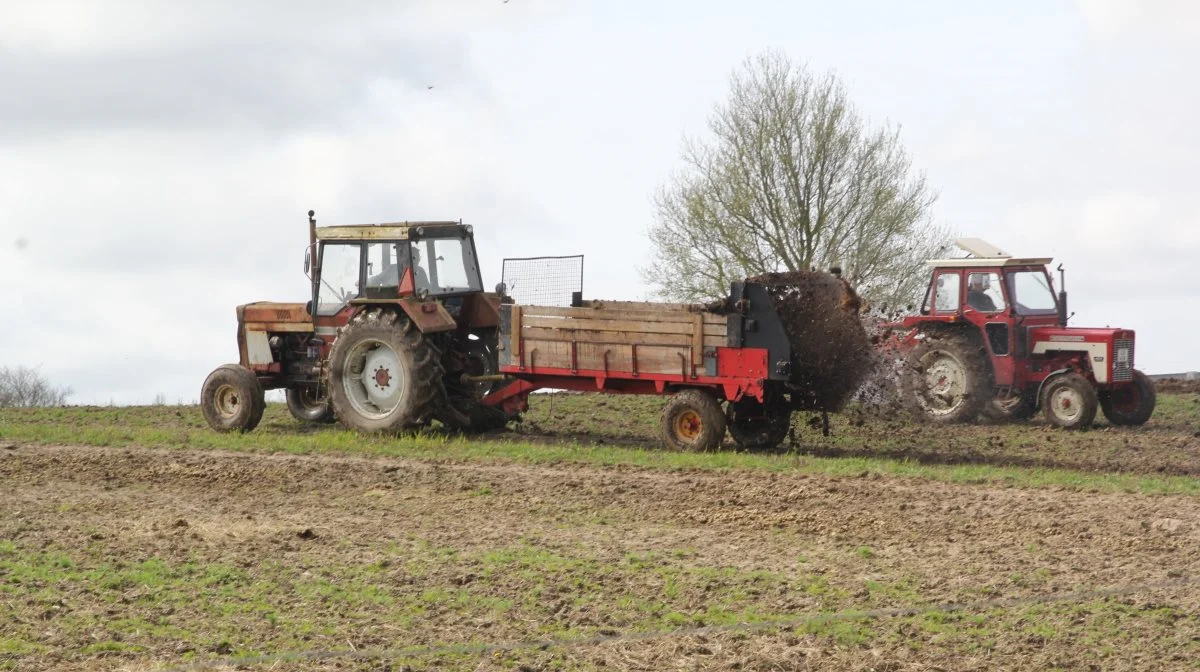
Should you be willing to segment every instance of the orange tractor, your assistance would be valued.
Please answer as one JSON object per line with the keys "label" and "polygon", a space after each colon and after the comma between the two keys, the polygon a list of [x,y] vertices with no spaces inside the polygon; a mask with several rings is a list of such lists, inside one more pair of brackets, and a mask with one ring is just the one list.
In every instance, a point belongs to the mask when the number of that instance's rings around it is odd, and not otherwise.
{"label": "orange tractor", "polygon": [[480,401],[496,382],[500,295],[483,291],[471,226],[455,222],[409,222],[377,225],[317,227],[313,211],[309,212],[310,244],[305,257],[305,271],[311,282],[312,299],[306,303],[251,303],[237,307],[239,363],[223,365],[210,374],[202,387],[201,404],[208,424],[219,431],[249,431],[259,423],[265,407],[264,390],[285,388],[289,410],[299,420],[319,423],[340,420],[346,427],[368,432],[396,431],[428,424],[435,418],[454,428],[485,429],[502,425],[508,418],[500,409],[483,406]]}
{"label": "orange tractor", "polygon": [[1052,424],[1066,428],[1090,427],[1099,408],[1113,425],[1141,425],[1152,416],[1157,398],[1152,381],[1134,367],[1135,333],[1129,329],[1068,327],[1067,293],[1061,288],[1056,294],[1046,258],[1016,258],[979,239],[959,239],[957,244],[972,256],[958,259],[931,260],[932,278],[919,314],[892,325],[895,343],[905,354],[901,375],[902,398],[917,417],[940,423],[968,422],[980,417],[1030,419],[1040,408]]}

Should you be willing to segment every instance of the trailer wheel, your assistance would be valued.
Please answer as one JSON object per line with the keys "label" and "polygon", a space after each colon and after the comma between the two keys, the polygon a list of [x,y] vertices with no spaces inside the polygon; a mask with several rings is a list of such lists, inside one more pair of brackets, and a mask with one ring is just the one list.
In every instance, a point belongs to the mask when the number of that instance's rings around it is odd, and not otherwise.
{"label": "trailer wheel", "polygon": [[327,395],[321,395],[317,385],[305,385],[299,387],[286,389],[286,398],[288,409],[294,418],[305,423],[329,424],[335,421],[332,406]]}
{"label": "trailer wheel", "polygon": [[975,420],[992,396],[990,369],[983,346],[964,334],[932,335],[914,349],[907,359],[901,373],[901,386],[904,403],[916,418],[940,424],[963,423]]}
{"label": "trailer wheel", "polygon": [[336,339],[330,353],[327,387],[335,417],[347,428],[367,433],[395,433],[421,426],[444,405],[445,393],[440,352],[404,314],[394,310],[368,309],[355,316]]}
{"label": "trailer wheel", "polygon": [[1117,388],[1100,392],[1099,401],[1105,417],[1114,425],[1123,426],[1142,425],[1150,419],[1156,406],[1156,390],[1154,384],[1145,374],[1138,370],[1134,370],[1132,382]]}
{"label": "trailer wheel", "polygon": [[719,448],[724,437],[727,423],[725,415],[716,399],[708,392],[695,389],[687,389],[674,394],[663,410],[661,420],[661,429],[664,440],[668,446],[676,450],[699,451],[711,451]]}
{"label": "trailer wheel", "polygon": [[219,367],[206,378],[201,390],[201,405],[203,414],[210,427],[219,432],[251,432],[260,422],[265,409],[265,397],[263,389],[254,373],[237,364],[227,364]]}
{"label": "trailer wheel", "polygon": [[1044,384],[1042,395],[1042,404],[1048,421],[1055,426],[1067,429],[1080,429],[1088,427],[1093,423],[1098,407],[1098,396],[1093,384],[1086,378],[1076,373],[1067,373],[1052,378]]}
{"label": "trailer wheel", "polygon": [[774,450],[786,437],[790,428],[791,413],[787,407],[780,404],[764,404],[748,396],[736,402],[729,403],[726,414],[729,433],[739,447],[749,450]]}

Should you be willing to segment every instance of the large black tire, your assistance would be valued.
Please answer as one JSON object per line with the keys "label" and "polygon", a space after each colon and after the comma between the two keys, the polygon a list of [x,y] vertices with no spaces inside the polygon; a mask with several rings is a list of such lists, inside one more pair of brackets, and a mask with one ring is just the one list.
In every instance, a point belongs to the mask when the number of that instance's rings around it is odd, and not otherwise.
{"label": "large black tire", "polygon": [[330,351],[327,388],[335,416],[345,427],[365,433],[397,433],[425,425],[444,405],[445,399],[441,353],[407,316],[397,310],[373,308],[360,312],[342,329]]}
{"label": "large black tire", "polygon": [[1055,376],[1044,383],[1041,403],[1048,421],[1055,426],[1066,429],[1084,429],[1091,426],[1094,421],[1098,408],[1098,396],[1095,388],[1087,378],[1075,373],[1068,373]]}
{"label": "large black tire", "polygon": [[966,334],[930,334],[908,356],[901,372],[901,387],[903,402],[913,416],[920,420],[941,424],[973,422],[993,396],[992,375],[984,344]]}
{"label": "large black tire", "polygon": [[1142,425],[1150,419],[1156,407],[1156,391],[1154,383],[1145,374],[1138,370],[1134,370],[1132,383],[1099,393],[1099,401],[1105,417],[1114,425],[1123,426]]}
{"label": "large black tire", "polygon": [[708,452],[719,449],[726,431],[726,418],[718,401],[708,392],[696,389],[687,389],[674,394],[662,412],[660,429],[665,443],[672,449],[679,450]]}
{"label": "large black tire", "polygon": [[219,367],[206,378],[201,390],[201,405],[203,414],[210,427],[219,432],[250,432],[260,423],[265,408],[265,396],[263,388],[254,373],[237,364],[227,364]]}
{"label": "large black tire", "polygon": [[328,395],[321,395],[319,386],[313,385],[305,385],[299,387],[286,389],[286,398],[288,409],[294,418],[304,423],[327,424],[335,421],[334,413]]}
{"label": "large black tire", "polygon": [[[519,420],[519,414],[508,414],[498,407],[484,405],[481,400],[489,393],[506,383],[495,381],[467,383],[450,379],[447,383],[448,403],[453,409],[448,408],[438,417],[447,427],[466,433],[477,433],[497,431],[505,428],[508,422]],[[499,374],[499,364],[497,346],[497,334],[493,331],[473,340],[467,340],[462,352],[466,367],[460,372],[456,371],[451,374],[451,379],[458,375],[484,376]]]}
{"label": "large black tire", "polygon": [[738,446],[747,450],[774,450],[786,437],[790,429],[791,411],[786,405],[775,403],[764,404],[752,397],[747,396],[736,402],[729,403],[726,410],[727,427],[730,435]]}

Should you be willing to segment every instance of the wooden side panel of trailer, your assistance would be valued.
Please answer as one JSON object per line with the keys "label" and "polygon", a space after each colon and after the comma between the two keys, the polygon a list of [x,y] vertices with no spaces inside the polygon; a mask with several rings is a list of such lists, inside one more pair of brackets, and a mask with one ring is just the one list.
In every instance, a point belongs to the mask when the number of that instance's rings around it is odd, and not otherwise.
{"label": "wooden side panel of trailer", "polygon": [[502,369],[535,372],[540,368],[601,371],[617,377],[636,377],[640,374],[678,375],[683,379],[716,374],[716,348],[727,345],[727,318],[688,304],[665,304],[642,302],[612,302],[594,301],[576,308],[506,305],[501,308],[500,364]]}

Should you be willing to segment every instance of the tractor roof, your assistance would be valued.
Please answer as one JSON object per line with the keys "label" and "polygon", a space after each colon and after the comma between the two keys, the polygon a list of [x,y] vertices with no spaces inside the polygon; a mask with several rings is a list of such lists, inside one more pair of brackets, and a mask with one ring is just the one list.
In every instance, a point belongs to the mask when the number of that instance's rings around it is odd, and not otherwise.
{"label": "tractor roof", "polygon": [[316,227],[316,237],[321,240],[407,240],[412,233],[418,236],[454,233],[459,229],[464,229],[469,233],[472,228],[455,221],[408,221],[402,222],[359,225],[343,225]]}
{"label": "tractor roof", "polygon": [[957,246],[973,256],[950,259],[933,259],[926,262],[928,266],[941,267],[1018,266],[1045,265],[1051,262],[1053,258],[1016,258],[1000,249],[980,239],[974,238],[960,238],[955,241]]}

